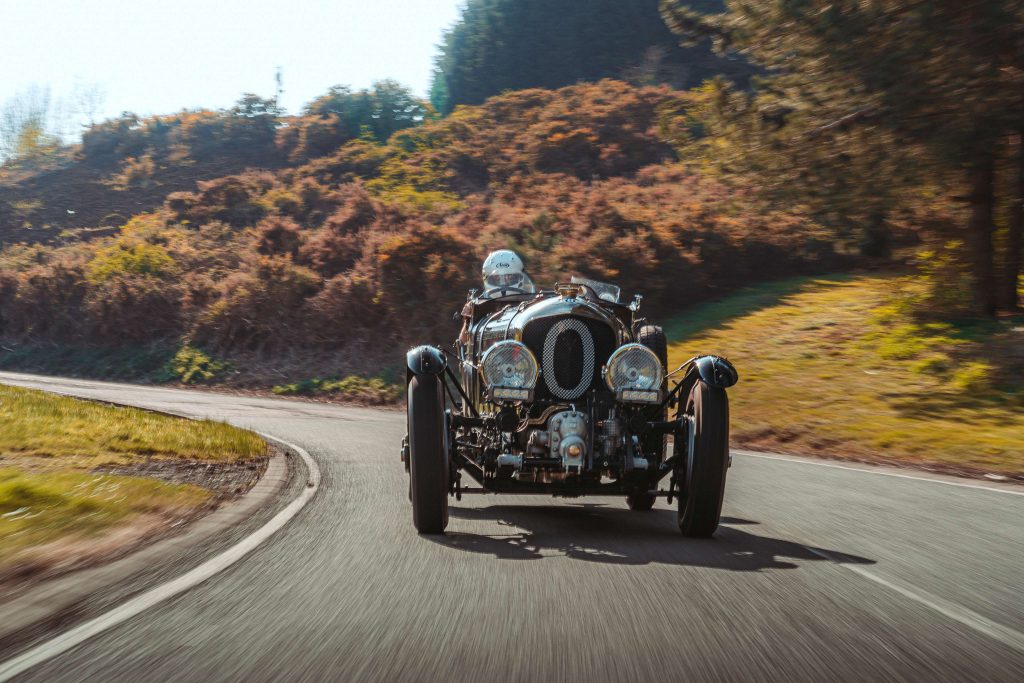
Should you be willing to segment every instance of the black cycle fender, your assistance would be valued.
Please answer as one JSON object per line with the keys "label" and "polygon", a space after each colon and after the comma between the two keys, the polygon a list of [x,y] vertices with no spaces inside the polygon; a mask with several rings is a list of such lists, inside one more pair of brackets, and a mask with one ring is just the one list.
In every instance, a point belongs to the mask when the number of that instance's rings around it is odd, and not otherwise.
{"label": "black cycle fender", "polygon": [[736,384],[738,380],[738,373],[734,366],[726,359],[718,356],[707,355],[698,357],[693,361],[701,380],[711,386],[725,389]]}
{"label": "black cycle fender", "polygon": [[422,345],[409,350],[406,357],[407,365],[407,380],[411,380],[412,376],[441,376],[447,367],[447,361],[444,353],[438,348],[427,345]]}

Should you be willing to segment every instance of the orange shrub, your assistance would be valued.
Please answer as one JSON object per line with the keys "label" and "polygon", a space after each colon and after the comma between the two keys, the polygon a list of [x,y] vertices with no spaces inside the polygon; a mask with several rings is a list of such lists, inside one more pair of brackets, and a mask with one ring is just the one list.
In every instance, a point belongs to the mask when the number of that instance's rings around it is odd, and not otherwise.
{"label": "orange shrub", "polygon": [[359,347],[370,347],[373,358],[380,358],[382,348],[391,348],[394,343],[393,338],[405,328],[384,325],[388,313],[379,299],[376,276],[371,263],[364,261],[346,272],[339,274],[328,280],[322,290],[307,301],[304,316],[310,341],[316,346],[329,347],[352,345]]}
{"label": "orange shrub", "polygon": [[90,340],[111,345],[146,342],[177,337],[182,333],[182,321],[181,290],[178,285],[150,277],[128,274],[118,274],[90,287],[83,310]]}
{"label": "orange shrub", "polygon": [[304,301],[318,289],[321,280],[312,271],[294,264],[289,256],[260,256],[245,264],[242,270],[232,274],[219,283],[218,298],[201,313],[195,325],[193,335],[197,341],[221,348],[259,351],[303,342],[296,332],[301,329],[300,314]]}
{"label": "orange shrub", "polygon": [[384,236],[370,254],[377,264],[379,285],[378,298],[388,311],[401,338],[410,340],[418,336],[434,342],[448,341],[453,335],[451,312],[461,306],[468,288],[477,284],[480,261],[474,251],[476,245],[456,230],[414,222],[406,231]]}
{"label": "orange shrub", "polygon": [[[274,176],[268,173],[250,173],[242,175],[231,176],[198,183],[199,192],[190,209],[182,216],[197,225],[213,220],[219,220],[235,227],[242,227],[252,225],[266,213],[266,209],[255,200],[276,184]],[[179,204],[184,202],[184,198],[177,196]]]}
{"label": "orange shrub", "polygon": [[324,117],[312,116],[290,119],[287,127],[277,131],[277,145],[286,153],[289,160],[294,163],[302,162],[328,155],[355,136],[344,128],[337,116],[329,115]]}
{"label": "orange shrub", "polygon": [[[661,88],[637,88],[611,80],[553,91],[531,90],[507,94],[391,136],[387,145],[361,138],[301,167],[277,172],[252,171],[199,182],[196,191],[169,193],[161,210],[131,219],[118,236],[63,248],[11,248],[0,253],[0,337],[110,344],[175,338],[220,353],[350,352],[366,365],[392,363],[405,343],[450,341],[459,328],[451,314],[460,308],[468,288],[478,287],[480,262],[492,248],[517,249],[538,285],[549,286],[574,274],[617,282],[627,294],[645,294],[645,311],[657,315],[752,282],[841,266],[831,239],[797,207],[783,211],[771,208],[750,192],[671,161],[671,149],[657,131],[659,110],[687,96]],[[260,101],[253,101],[252,117],[232,114],[239,122],[199,111],[160,121],[168,141],[179,125],[197,146],[218,127],[253,126],[244,135],[260,135]],[[294,151],[333,125],[329,114],[318,114],[307,130],[297,123],[277,132],[278,143]],[[94,151],[105,149],[105,127],[91,132]],[[157,136],[156,123],[145,123],[145,135]]]}
{"label": "orange shrub", "polygon": [[301,227],[292,219],[280,216],[269,216],[261,221],[256,227],[256,249],[260,254],[269,255],[289,255],[293,257],[298,253],[302,240]]}
{"label": "orange shrub", "polygon": [[0,299],[0,318],[4,325],[4,337],[45,341],[74,341],[88,338],[88,327],[83,320],[82,310],[87,291],[84,263],[76,253],[53,254],[45,262],[31,265],[16,275],[9,273],[5,278],[5,296]]}

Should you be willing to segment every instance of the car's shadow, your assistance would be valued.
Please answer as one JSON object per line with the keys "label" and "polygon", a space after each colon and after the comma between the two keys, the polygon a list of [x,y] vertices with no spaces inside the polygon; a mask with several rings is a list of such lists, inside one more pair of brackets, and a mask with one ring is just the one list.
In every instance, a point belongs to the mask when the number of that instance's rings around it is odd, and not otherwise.
{"label": "car's shadow", "polygon": [[737,571],[796,568],[798,561],[827,561],[856,564],[874,564],[873,560],[837,551],[812,547],[788,540],[761,535],[740,527],[757,526],[754,521],[725,517],[713,539],[684,539],[678,531],[675,511],[663,509],[639,512],[596,504],[572,504],[561,506],[496,505],[480,508],[451,506],[450,513],[453,520],[489,521],[510,527],[508,534],[480,534],[451,530],[444,536],[424,537],[459,551],[488,554],[500,559],[533,560],[551,556],[560,556],[595,562],[632,565],[663,564],[708,567]]}

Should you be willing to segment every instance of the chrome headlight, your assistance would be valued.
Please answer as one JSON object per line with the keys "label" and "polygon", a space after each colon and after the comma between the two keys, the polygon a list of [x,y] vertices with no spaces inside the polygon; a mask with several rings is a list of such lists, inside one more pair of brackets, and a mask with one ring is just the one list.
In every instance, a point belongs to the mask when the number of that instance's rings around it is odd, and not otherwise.
{"label": "chrome headlight", "polygon": [[664,371],[660,361],[653,351],[638,343],[630,343],[622,346],[615,351],[609,359],[605,371],[605,379],[610,389],[616,392],[621,400],[654,403],[660,401],[660,392]]}
{"label": "chrome headlight", "polygon": [[513,400],[529,400],[536,385],[539,373],[538,363],[532,352],[522,343],[510,340],[496,343],[485,352],[480,365],[484,380],[493,398],[501,398]]}

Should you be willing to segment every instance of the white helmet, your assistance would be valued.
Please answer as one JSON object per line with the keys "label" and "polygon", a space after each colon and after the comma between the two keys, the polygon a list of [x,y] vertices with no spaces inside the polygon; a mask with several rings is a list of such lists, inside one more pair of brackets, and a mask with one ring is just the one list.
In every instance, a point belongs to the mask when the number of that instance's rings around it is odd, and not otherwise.
{"label": "white helmet", "polygon": [[485,293],[506,288],[515,288],[530,292],[533,292],[533,285],[525,271],[524,263],[516,253],[510,250],[498,250],[491,253],[485,260],[483,264],[482,273]]}

